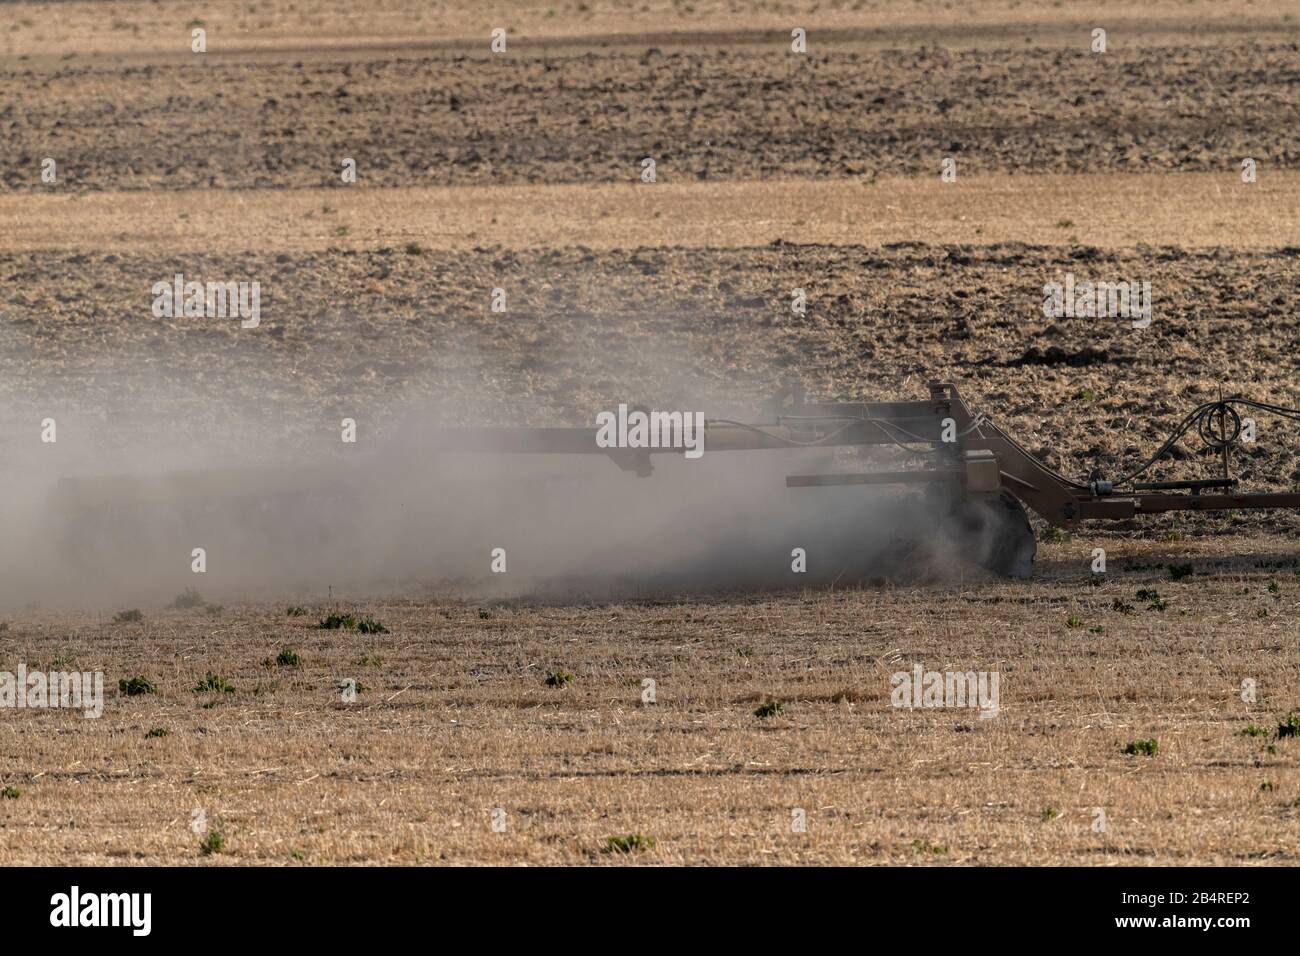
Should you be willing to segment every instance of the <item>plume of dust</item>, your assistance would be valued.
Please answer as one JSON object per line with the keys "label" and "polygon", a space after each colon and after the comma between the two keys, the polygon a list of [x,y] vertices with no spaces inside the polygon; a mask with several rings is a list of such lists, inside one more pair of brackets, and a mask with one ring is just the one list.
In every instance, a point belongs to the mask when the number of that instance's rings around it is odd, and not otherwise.
{"label": "plume of dust", "polygon": [[[870,487],[786,488],[786,474],[829,470],[828,450],[713,452],[691,461],[678,454],[654,454],[655,475],[641,479],[603,455],[449,454],[406,427],[368,446],[344,446],[333,433],[328,453],[287,453],[285,443],[268,440],[268,423],[233,420],[180,430],[191,440],[177,441],[174,415],[168,428],[141,427],[132,441],[120,437],[92,453],[28,451],[6,475],[0,567],[0,607],[159,606],[190,587],[217,600],[302,600],[334,593],[415,597],[527,597],[564,601],[662,597],[711,591],[856,583],[869,578],[930,575],[948,547],[939,529],[943,504],[918,493],[894,494]],[[806,553],[806,573],[793,571],[795,548]],[[504,551],[505,573],[492,572],[495,548]],[[204,551],[205,572],[192,571],[196,548]]]}

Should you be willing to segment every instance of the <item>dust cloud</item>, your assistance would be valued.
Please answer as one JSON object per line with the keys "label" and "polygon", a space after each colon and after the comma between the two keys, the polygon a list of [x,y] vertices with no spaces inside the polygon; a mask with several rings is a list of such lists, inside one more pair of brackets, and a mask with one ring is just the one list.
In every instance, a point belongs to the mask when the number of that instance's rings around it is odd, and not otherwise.
{"label": "dust cloud", "polygon": [[[711,591],[846,585],[874,579],[931,576],[949,550],[941,527],[948,504],[927,494],[862,486],[786,488],[786,475],[844,469],[846,451],[803,449],[750,452],[716,451],[688,461],[679,453],[654,454],[654,475],[640,478],[603,454],[536,455],[448,452],[432,427],[447,417],[427,408],[408,408],[387,437],[345,446],[336,432],[313,451],[290,450],[263,418],[250,422],[229,410],[187,423],[160,401],[152,412],[109,419],[130,424],[95,437],[97,419],[64,418],[56,446],[9,442],[0,523],[0,607],[159,607],[190,587],[214,601],[269,600],[304,602],[333,595],[529,599],[559,602],[664,597]],[[795,548],[806,554],[806,572],[795,572]],[[194,573],[195,549],[202,548],[206,571]]]}

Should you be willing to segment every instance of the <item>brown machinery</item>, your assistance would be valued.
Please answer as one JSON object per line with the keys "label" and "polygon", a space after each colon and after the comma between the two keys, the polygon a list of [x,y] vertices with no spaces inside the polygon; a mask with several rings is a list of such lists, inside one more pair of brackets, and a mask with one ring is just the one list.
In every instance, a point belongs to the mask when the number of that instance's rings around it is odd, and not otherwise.
{"label": "brown machinery", "polygon": [[[895,402],[808,403],[798,389],[775,402],[771,420],[759,423],[707,420],[703,447],[709,452],[844,446],[894,445],[926,456],[927,464],[919,469],[790,475],[785,482],[791,488],[843,485],[927,484],[938,487],[961,534],[984,544],[973,551],[990,570],[1009,576],[1029,575],[1036,546],[1025,512],[1026,507],[1054,526],[1067,528],[1087,519],[1124,520],[1147,514],[1182,510],[1213,511],[1232,509],[1300,508],[1300,492],[1239,493],[1229,471],[1229,449],[1242,435],[1241,406],[1300,420],[1300,411],[1242,398],[1229,398],[1200,405],[1187,415],[1160,449],[1144,465],[1116,480],[1073,481],[1047,467],[982,414],[972,412],[953,384],[934,382],[927,400]],[[438,446],[448,451],[607,454],[623,468],[644,476],[651,474],[651,454],[681,452],[667,440],[656,448],[600,448],[590,428],[451,429],[438,433]],[[1223,454],[1221,476],[1191,481],[1136,482],[1194,426],[1205,443]]]}

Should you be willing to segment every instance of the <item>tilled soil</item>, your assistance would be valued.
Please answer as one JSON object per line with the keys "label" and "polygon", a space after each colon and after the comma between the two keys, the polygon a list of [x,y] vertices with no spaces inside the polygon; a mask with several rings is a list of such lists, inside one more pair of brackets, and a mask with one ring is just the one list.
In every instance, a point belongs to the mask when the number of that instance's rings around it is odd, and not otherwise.
{"label": "tilled soil", "polygon": [[[584,424],[621,401],[753,417],[762,402],[793,381],[828,399],[920,398],[929,379],[948,379],[1049,464],[1081,479],[1095,466],[1108,475],[1148,457],[1188,409],[1225,391],[1294,405],[1300,252],[1057,249],[1014,245],[936,247],[906,242],[876,249],[781,244],[762,249],[411,253],[403,252],[185,257],[76,255],[53,265],[40,254],[0,256],[8,302],[0,360],[7,431],[16,436],[29,416],[55,408],[94,420],[99,437],[126,440],[141,416],[167,414],[203,430],[234,415],[258,420],[305,455],[338,438],[321,424],[352,414],[380,434],[406,425],[400,413],[418,407],[450,424]],[[261,327],[241,330],[238,319],[153,318],[149,288],[176,273],[261,280]],[[1095,281],[1146,278],[1152,283],[1153,322],[1143,330],[1119,318],[1044,317],[1042,285],[1068,274]],[[1266,487],[1300,483],[1300,466],[1289,422],[1260,416],[1260,439],[1236,456],[1240,477]],[[1189,437],[1160,471],[1171,477],[1216,468],[1214,456]],[[506,312],[490,310],[491,289],[508,289]],[[808,292],[806,315],[790,309],[794,288]]]}
{"label": "tilled soil", "polygon": [[655,159],[659,181],[794,177],[871,179],[881,174],[938,175],[942,158],[953,157],[960,172],[1232,171],[1245,156],[1268,168],[1295,166],[1300,156],[1293,132],[1299,124],[1300,43],[1233,41],[1210,47],[1118,48],[1103,55],[1041,48],[949,51],[937,48],[794,56],[786,48],[586,54],[543,59],[437,56],[253,63],[173,60],[139,66],[65,64],[48,73],[10,67],[1,77],[0,138],[5,142],[0,181],[9,189],[42,190],[40,160],[53,156],[62,168],[61,189],[262,188],[339,185],[342,159],[356,159],[359,184],[385,186],[637,181],[644,157]]}

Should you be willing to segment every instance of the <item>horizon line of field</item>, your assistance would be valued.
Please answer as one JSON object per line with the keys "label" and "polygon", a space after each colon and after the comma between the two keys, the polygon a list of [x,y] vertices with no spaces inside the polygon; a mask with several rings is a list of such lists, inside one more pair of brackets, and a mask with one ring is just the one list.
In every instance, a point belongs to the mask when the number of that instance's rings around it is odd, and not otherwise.
{"label": "horizon line of field", "polygon": [[782,241],[794,244],[876,246],[899,242],[978,246],[1012,243],[1121,249],[1148,246],[1271,250],[1300,247],[1300,170],[1261,170],[1258,183],[1247,184],[1231,169],[1218,173],[974,175],[947,184],[934,177],[887,177],[873,182],[796,179],[633,183],[368,187],[360,185],[276,189],[184,190],[0,194],[0,251],[92,251],[177,253],[370,251],[393,246],[435,251],[580,247],[601,250],[655,247],[754,248]]}

